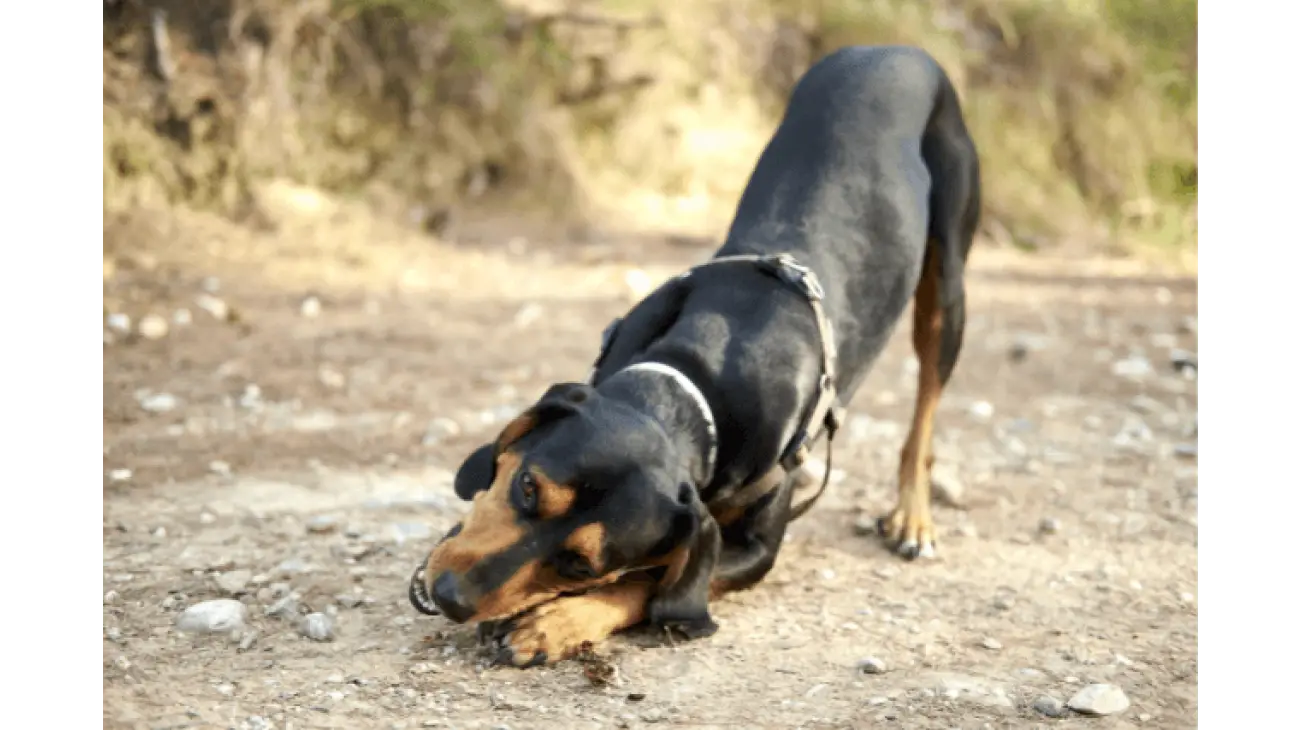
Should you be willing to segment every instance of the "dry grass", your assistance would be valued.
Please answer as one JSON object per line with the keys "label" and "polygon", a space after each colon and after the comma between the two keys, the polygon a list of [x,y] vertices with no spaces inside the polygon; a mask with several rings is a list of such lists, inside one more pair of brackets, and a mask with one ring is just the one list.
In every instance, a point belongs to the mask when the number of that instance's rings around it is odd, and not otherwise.
{"label": "dry grass", "polygon": [[[490,201],[578,219],[602,217],[630,226],[715,233],[724,224],[792,82],[817,56],[846,43],[909,43],[923,46],[941,60],[959,87],[985,163],[988,209],[985,234],[1021,248],[1050,248],[1081,239],[1122,250],[1175,251],[1196,260],[1196,8],[1194,0],[955,0],[931,4],[894,0],[700,0],[691,4],[648,0],[484,0],[470,4],[449,0],[233,0],[196,5],[177,0],[126,0],[105,30],[105,196],[109,211],[162,202],[248,213],[259,181],[280,177],[377,202],[393,213],[416,213],[433,228],[445,208]],[[153,9],[166,10],[171,81],[159,80],[149,25]]]}

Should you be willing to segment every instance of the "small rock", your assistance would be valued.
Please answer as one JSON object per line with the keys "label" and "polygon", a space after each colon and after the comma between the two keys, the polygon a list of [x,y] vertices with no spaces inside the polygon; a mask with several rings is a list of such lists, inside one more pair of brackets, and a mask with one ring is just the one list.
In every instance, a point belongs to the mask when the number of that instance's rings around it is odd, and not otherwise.
{"label": "small rock", "polygon": [[115,590],[110,590],[103,595],[103,605],[111,605],[117,602],[120,597],[119,593]]}
{"label": "small rock", "polygon": [[237,650],[241,652],[245,652],[250,650],[256,642],[260,635],[258,631],[254,629],[248,628],[242,632],[238,642]]}
{"label": "small rock", "polygon": [[987,401],[980,400],[973,403],[968,407],[968,412],[970,416],[980,420],[988,420],[994,415],[995,409],[993,405]]}
{"label": "small rock", "polygon": [[993,607],[998,610],[1010,610],[1014,605],[1014,599],[1004,596],[997,596],[993,602]]}
{"label": "small rock", "polygon": [[936,464],[931,470],[931,487],[932,497],[936,499],[941,503],[959,509],[963,504],[964,485],[958,477],[955,468],[945,464]]}
{"label": "small rock", "polygon": [[852,531],[859,536],[867,536],[875,534],[877,527],[877,520],[869,515],[862,515],[855,520],[852,526]]}
{"label": "small rock", "polygon": [[1169,352],[1170,363],[1174,370],[1183,375],[1196,374],[1197,368],[1197,357],[1195,353],[1180,349],[1174,349]]}
{"label": "small rock", "polygon": [[307,296],[302,301],[300,305],[300,311],[303,317],[314,318],[320,315],[322,308],[321,300],[315,296]]}
{"label": "small rock", "polygon": [[1174,455],[1183,459],[1195,459],[1198,455],[1198,443],[1181,443],[1175,445],[1173,451]]}
{"label": "small rock", "polygon": [[196,306],[206,312],[215,319],[219,321],[227,321],[230,316],[230,306],[223,300],[210,294],[202,294],[195,298]]}
{"label": "small rock", "polygon": [[390,529],[392,535],[395,542],[400,545],[409,540],[416,540],[414,541],[426,540],[432,537],[433,533],[430,527],[424,523],[412,522],[394,523]]}
{"label": "small rock", "polygon": [[167,534],[166,527],[160,526],[151,533],[153,537],[158,538],[166,538]]}
{"label": "small rock", "polygon": [[538,320],[544,312],[543,308],[539,305],[535,303],[528,303],[519,309],[516,313],[513,319],[513,326],[518,329],[522,329],[527,327]]}
{"label": "small rock", "polygon": [[121,313],[112,313],[107,316],[105,321],[108,328],[121,334],[128,334],[131,330],[131,316]]}
{"label": "small rock", "polygon": [[208,468],[210,472],[218,476],[229,477],[232,472],[231,466],[228,462],[221,460],[214,460],[208,463]]}
{"label": "small rock", "polygon": [[139,401],[141,408],[152,413],[162,413],[174,410],[178,405],[178,399],[174,396],[168,393],[151,393],[143,396]]}
{"label": "small rock", "polygon": [[329,515],[318,515],[307,521],[306,528],[308,532],[318,534],[323,534],[331,532],[338,528],[340,522],[337,517]]}
{"label": "small rock", "polygon": [[159,315],[155,314],[149,314],[142,318],[138,326],[139,334],[143,337],[150,340],[158,340],[166,337],[169,332],[169,325],[166,319]]}
{"label": "small rock", "polygon": [[346,384],[346,377],[339,371],[327,365],[323,365],[318,368],[318,378],[323,386],[333,389],[338,389],[343,388]]}
{"label": "small rock", "polygon": [[109,480],[113,482],[124,482],[130,480],[133,474],[132,470],[127,468],[117,468],[109,470],[108,475]]}
{"label": "small rock", "polygon": [[981,642],[981,646],[986,649],[992,651],[1000,651],[1003,647],[1001,642],[991,637],[985,637]]}
{"label": "small rock", "polygon": [[1141,355],[1132,355],[1126,358],[1112,362],[1111,371],[1115,376],[1136,379],[1140,379],[1152,373],[1153,369],[1149,360]]}
{"label": "small rock", "polygon": [[240,406],[247,409],[254,409],[262,404],[262,392],[259,385],[252,383],[248,383],[245,387],[243,392],[240,397],[239,402]]}
{"label": "small rock", "polygon": [[182,308],[175,311],[172,316],[172,323],[178,326],[189,326],[192,322],[192,314],[189,309]]}
{"label": "small rock", "polygon": [[281,562],[276,568],[276,572],[286,575],[309,573],[314,571],[315,567],[300,558],[290,558]]}
{"label": "small rock", "polygon": [[1040,520],[1038,527],[1040,534],[1047,535],[1053,535],[1059,533],[1061,529],[1061,523],[1056,517],[1045,517]]}
{"label": "small rock", "polygon": [[189,607],[178,616],[175,627],[180,631],[194,633],[227,633],[243,628],[246,615],[246,607],[241,602],[230,599],[216,599],[202,602]]}
{"label": "small rock", "polygon": [[200,288],[205,292],[212,294],[220,291],[221,285],[219,278],[214,276],[207,276],[202,279],[200,283]]}
{"label": "small rock", "polygon": [[450,437],[455,437],[461,433],[461,429],[458,423],[450,418],[442,417],[436,417],[429,423],[422,441],[424,446],[430,446],[435,445]]}
{"label": "small rock", "polygon": [[219,588],[225,592],[232,595],[239,595],[246,591],[248,584],[252,577],[252,571],[241,569],[222,573],[214,579]]}
{"label": "small rock", "polygon": [[863,674],[881,674],[887,671],[887,666],[883,661],[875,657],[869,656],[859,661],[856,666],[859,672]]}
{"label": "small rock", "polygon": [[314,641],[323,642],[334,641],[334,619],[326,613],[316,612],[304,616],[299,623],[299,630],[302,635]]}
{"label": "small rock", "polygon": [[1032,704],[1032,708],[1039,713],[1048,717],[1060,717],[1065,714],[1064,704],[1058,699],[1049,695],[1043,695],[1036,698]]}
{"label": "small rock", "polygon": [[352,594],[340,594],[336,596],[336,600],[340,606],[350,609],[369,604],[373,602],[369,597]]}
{"label": "small rock", "polygon": [[297,617],[299,612],[299,604],[296,595],[290,594],[277,600],[265,609],[266,615],[277,618],[284,619],[289,619]]}
{"label": "small rock", "polygon": [[1120,713],[1126,710],[1131,704],[1122,689],[1114,685],[1098,683],[1089,685],[1080,690],[1071,697],[1066,704],[1071,709],[1082,714],[1102,716]]}
{"label": "small rock", "polygon": [[216,516],[207,511],[202,511],[199,516],[199,521],[201,524],[208,525],[212,524],[216,522]]}

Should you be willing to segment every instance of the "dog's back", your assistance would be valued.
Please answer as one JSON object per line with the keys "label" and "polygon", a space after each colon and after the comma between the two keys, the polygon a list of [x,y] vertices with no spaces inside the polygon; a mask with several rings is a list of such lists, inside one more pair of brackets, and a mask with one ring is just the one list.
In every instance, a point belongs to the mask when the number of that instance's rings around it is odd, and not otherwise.
{"label": "dog's back", "polygon": [[977,163],[952,85],[935,59],[916,47],[855,47],[837,50],[811,67],[794,89],[784,117],[753,171],[719,256],[789,251],[821,275],[843,362],[839,389],[846,398],[852,394],[881,350],[916,289],[928,242],[935,246],[942,263],[946,305],[960,306],[960,277],[979,200],[970,200],[978,186]]}

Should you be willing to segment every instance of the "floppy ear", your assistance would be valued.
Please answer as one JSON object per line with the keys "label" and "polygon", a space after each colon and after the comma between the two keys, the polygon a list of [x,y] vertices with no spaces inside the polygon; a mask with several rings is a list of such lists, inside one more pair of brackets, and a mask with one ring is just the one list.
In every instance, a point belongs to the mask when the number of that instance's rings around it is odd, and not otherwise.
{"label": "floppy ear", "polygon": [[654,595],[648,603],[648,619],[652,624],[676,631],[691,639],[707,637],[715,633],[718,627],[709,613],[710,581],[721,550],[721,539],[718,525],[698,498],[694,488],[683,483],[678,508],[673,520],[672,534],[685,537],[671,553],[665,573]]}
{"label": "floppy ear", "polygon": [[495,478],[496,466],[496,449],[494,443],[489,443],[478,448],[469,455],[458,469],[454,481],[454,490],[456,495],[463,500],[470,501],[475,493],[487,490]]}
{"label": "floppy ear", "polygon": [[625,366],[631,358],[643,351],[664,334],[675,321],[690,290],[689,278],[680,276],[666,282],[633,307],[624,317],[611,323],[602,334],[602,350],[594,365],[591,382],[594,384]]}
{"label": "floppy ear", "polygon": [[457,496],[464,500],[471,500],[475,493],[488,490],[496,477],[496,463],[499,455],[542,423],[576,411],[579,405],[587,400],[593,389],[581,383],[560,383],[550,387],[535,405],[526,410],[506,425],[493,443],[481,446],[469,455],[459,468],[454,480],[454,490]]}

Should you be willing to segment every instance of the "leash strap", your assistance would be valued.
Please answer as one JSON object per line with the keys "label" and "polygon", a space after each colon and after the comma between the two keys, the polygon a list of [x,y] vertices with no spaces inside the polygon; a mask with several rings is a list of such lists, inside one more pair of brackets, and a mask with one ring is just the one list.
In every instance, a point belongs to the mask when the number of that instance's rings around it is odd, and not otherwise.
{"label": "leash strap", "polygon": [[[805,513],[824,493],[830,479],[833,438],[843,423],[844,407],[837,403],[835,383],[837,371],[837,352],[832,325],[824,310],[824,290],[813,269],[799,263],[793,255],[784,252],[770,255],[744,254],[714,258],[695,266],[678,276],[676,280],[685,279],[698,269],[729,263],[749,263],[774,276],[804,296],[810,306],[817,325],[822,352],[822,365],[816,398],[807,418],[802,421],[778,462],[790,476],[807,460],[811,445],[824,428],[827,442],[826,471],[818,491],[806,502],[792,509],[792,520]],[[617,318],[603,330],[601,348],[588,378],[589,383],[594,381],[596,370],[613,339],[622,320]],[[715,442],[711,445],[710,454],[716,451],[716,431],[713,431]],[[740,492],[732,498],[744,498]]]}

